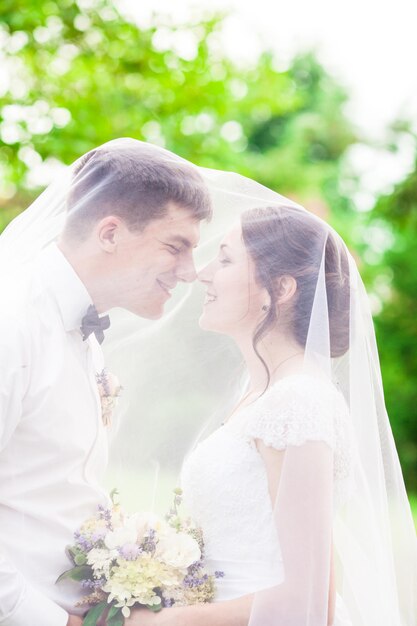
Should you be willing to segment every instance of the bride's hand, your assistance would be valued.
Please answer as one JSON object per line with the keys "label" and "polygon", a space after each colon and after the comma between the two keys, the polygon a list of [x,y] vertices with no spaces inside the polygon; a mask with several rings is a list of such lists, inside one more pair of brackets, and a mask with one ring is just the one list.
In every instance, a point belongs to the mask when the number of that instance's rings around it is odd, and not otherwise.
{"label": "bride's hand", "polygon": [[166,621],[162,615],[162,612],[166,613],[166,611],[154,612],[148,609],[144,608],[145,609],[135,609],[131,611],[130,617],[125,619],[124,626],[162,626],[165,624],[169,624],[169,621]]}

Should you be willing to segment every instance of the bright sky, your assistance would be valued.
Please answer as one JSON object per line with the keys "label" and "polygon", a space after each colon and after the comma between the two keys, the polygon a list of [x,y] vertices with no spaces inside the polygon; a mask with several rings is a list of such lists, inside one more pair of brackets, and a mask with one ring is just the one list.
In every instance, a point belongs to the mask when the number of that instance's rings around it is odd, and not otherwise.
{"label": "bright sky", "polygon": [[[352,175],[359,177],[361,192],[354,199],[357,209],[365,211],[371,209],[378,194],[387,192],[413,168],[416,154],[416,142],[408,132],[395,138],[397,151],[388,152],[385,148],[389,139],[388,125],[399,118],[411,120],[417,134],[417,0],[295,0],[183,0],[113,0],[115,4],[141,26],[150,26],[153,22],[153,13],[165,13],[174,24],[186,24],[214,11],[229,12],[225,20],[220,44],[226,53],[237,62],[247,64],[256,61],[257,55],[264,49],[275,49],[280,67],[284,68],[293,55],[300,51],[314,49],[318,58],[326,68],[346,89],[351,97],[346,112],[359,129],[364,142],[353,146],[348,150],[344,160],[347,180]],[[153,45],[162,49],[173,46],[177,52],[186,58],[192,58],[196,51],[196,43],[191,32],[181,28],[174,34],[160,29],[154,36]],[[15,118],[20,116],[19,107],[8,107],[8,124],[3,124],[0,133],[4,142],[13,142],[18,129]],[[31,109],[33,132],[48,132],[53,122],[43,111],[36,108],[45,104],[36,103]],[[36,170],[34,159],[40,159],[39,155],[22,155],[29,160],[35,184],[46,183],[39,172],[42,167],[48,177],[52,165],[41,163]],[[0,93],[7,85],[8,71],[0,68]],[[62,115],[70,115],[63,108],[52,112],[59,117],[57,124],[66,125]],[[81,4],[89,5],[89,0],[79,0]],[[45,122],[49,127],[38,128]]]}
{"label": "bright sky", "polygon": [[230,9],[231,16],[226,23],[224,45],[227,52],[237,60],[251,59],[261,47],[273,47],[284,60],[299,49],[314,47],[327,68],[344,82],[352,93],[351,115],[371,133],[378,133],[383,126],[397,116],[412,111],[417,114],[417,0],[351,0],[342,2],[336,0],[259,0],[154,0],[115,0],[140,21],[149,21],[152,10],[166,12],[178,21],[184,20],[196,10]]}
{"label": "bright sky", "polygon": [[[283,63],[297,51],[314,48],[324,66],[346,86],[351,97],[347,112],[363,133],[377,144],[384,142],[387,124],[400,117],[417,120],[417,0],[315,0],[183,0],[114,0],[140,24],[151,24],[152,11],[166,13],[176,22],[186,22],[190,16],[206,11],[230,9],[230,17],[226,20],[223,39],[224,49],[237,61],[250,62],[262,48],[268,47],[276,50]],[[367,180],[365,186],[372,192],[380,191],[382,185],[392,183],[401,178],[412,166],[415,153],[415,143],[405,136],[397,155],[380,155],[378,151],[363,147],[354,149],[353,159]]]}

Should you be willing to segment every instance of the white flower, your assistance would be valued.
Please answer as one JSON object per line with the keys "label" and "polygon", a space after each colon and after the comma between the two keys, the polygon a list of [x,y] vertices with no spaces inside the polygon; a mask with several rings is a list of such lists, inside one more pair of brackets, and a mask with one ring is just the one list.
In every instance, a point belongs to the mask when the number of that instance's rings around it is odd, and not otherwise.
{"label": "white flower", "polygon": [[111,418],[118,401],[122,388],[119,381],[116,376],[111,373],[106,369],[101,370],[103,371],[96,373],[96,380],[98,387],[101,403],[103,424],[106,426],[111,426]]}
{"label": "white flower", "polygon": [[136,542],[136,538],[137,534],[134,526],[127,524],[112,531],[109,531],[106,536],[104,542],[106,546],[110,550],[114,550],[126,544],[132,544]]}
{"label": "white flower", "polygon": [[103,397],[114,398],[118,398],[120,394],[122,388],[119,381],[117,377],[106,369],[101,370],[103,371],[96,373],[96,378],[99,390],[100,396]]}
{"label": "white flower", "polygon": [[87,563],[92,566],[95,573],[100,576],[103,575],[107,578],[109,575],[109,571],[111,562],[117,557],[117,552],[112,550],[108,550],[100,548],[94,548],[87,554]]}
{"label": "white flower", "polygon": [[147,512],[143,513],[139,513],[131,516],[129,520],[129,524],[134,524],[136,531],[136,539],[139,544],[144,540],[145,536],[149,531],[151,529],[155,530],[158,536],[165,534],[171,530],[170,526],[162,518],[156,514],[151,512]]}
{"label": "white flower", "polygon": [[110,396],[117,397],[120,395],[121,387],[119,380],[116,375],[112,374],[112,373],[107,371],[107,379],[108,391]]}
{"label": "white flower", "polygon": [[180,533],[172,532],[162,536],[158,542],[156,549],[156,556],[167,564],[175,568],[185,569],[201,558],[201,553],[200,548],[196,540],[188,534],[180,532]]}

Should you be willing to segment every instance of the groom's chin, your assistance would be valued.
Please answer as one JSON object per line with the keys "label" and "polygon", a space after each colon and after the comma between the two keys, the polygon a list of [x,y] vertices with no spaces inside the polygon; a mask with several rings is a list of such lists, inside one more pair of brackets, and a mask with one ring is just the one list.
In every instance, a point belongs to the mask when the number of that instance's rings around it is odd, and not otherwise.
{"label": "groom's chin", "polygon": [[153,320],[157,320],[163,317],[164,313],[164,311],[163,306],[158,312],[150,313],[147,317],[147,319]]}
{"label": "groom's chin", "polygon": [[158,320],[163,316],[164,312],[164,308],[163,304],[158,306],[150,307],[140,307],[130,308],[130,312],[131,312],[137,316],[145,319],[154,320]]}

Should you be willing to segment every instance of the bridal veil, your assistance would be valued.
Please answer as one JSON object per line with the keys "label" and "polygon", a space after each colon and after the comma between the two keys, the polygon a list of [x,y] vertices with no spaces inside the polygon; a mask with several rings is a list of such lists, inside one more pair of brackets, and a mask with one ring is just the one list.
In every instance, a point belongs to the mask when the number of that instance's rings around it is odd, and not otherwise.
{"label": "bridal veil", "polygon": [[[355,262],[341,238],[329,225],[292,201],[238,174],[196,167],[164,149],[130,139],[118,139],[96,149],[140,159],[150,153],[167,162],[185,165],[193,171],[195,184],[208,190],[212,207],[212,219],[201,223],[201,241],[195,253],[197,270],[215,256],[223,234],[248,210],[274,208],[284,217],[287,237],[297,238],[298,224],[314,223],[316,235],[305,251],[309,261],[309,281],[313,286],[297,318],[305,347],[304,368],[308,375],[327,379],[339,391],[348,409],[349,454],[342,488],[336,488],[335,447],[331,445],[332,431],[327,442],[310,441],[306,432],[286,447],[274,512],[284,569],[283,583],[255,593],[250,620],[251,626],[327,626],[332,545],[334,552],[337,590],[345,603],[353,626],[417,626],[417,542],[404,482],[385,404],[379,360],[368,298]],[[102,347],[108,369],[118,377],[123,389],[110,431],[111,447],[107,486],[120,488],[121,500],[133,509],[165,510],[169,506],[172,489],[176,486],[183,458],[199,440],[217,428],[245,390],[246,376],[240,354],[229,338],[200,330],[198,323],[202,308],[203,286],[197,282],[178,285],[159,320],[145,320],[120,309],[110,310],[111,324]],[[82,161],[67,167],[27,210],[15,219],[0,237],[0,281],[9,281],[66,227],[71,216],[105,200],[109,182],[105,174],[92,170],[88,194],[78,193],[83,177]],[[111,184],[123,184],[123,170],[112,174]],[[328,270],[329,254],[333,260],[331,277]]]}

